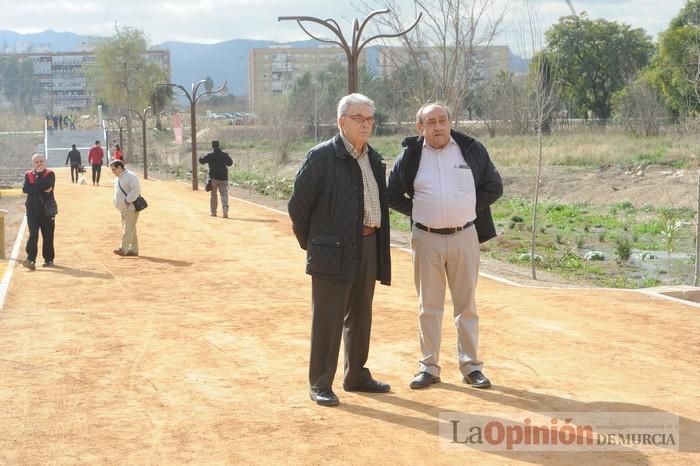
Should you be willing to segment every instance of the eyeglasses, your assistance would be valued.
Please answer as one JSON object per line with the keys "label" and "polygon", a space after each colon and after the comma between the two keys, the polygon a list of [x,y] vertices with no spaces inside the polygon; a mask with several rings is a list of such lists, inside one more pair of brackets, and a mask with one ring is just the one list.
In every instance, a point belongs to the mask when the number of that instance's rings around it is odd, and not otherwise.
{"label": "eyeglasses", "polygon": [[345,114],[343,115],[351,119],[361,125],[365,123],[369,124],[370,126],[374,125],[375,121],[374,117],[373,116],[367,117],[366,118],[360,115],[349,115]]}

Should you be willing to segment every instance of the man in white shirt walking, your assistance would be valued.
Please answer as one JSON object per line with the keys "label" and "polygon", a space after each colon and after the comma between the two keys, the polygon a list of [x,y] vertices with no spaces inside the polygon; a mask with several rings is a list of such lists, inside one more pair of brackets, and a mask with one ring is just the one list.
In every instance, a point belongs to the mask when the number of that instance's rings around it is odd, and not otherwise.
{"label": "man in white shirt walking", "polygon": [[422,106],[416,116],[416,128],[421,136],[406,138],[403,143],[404,150],[397,160],[389,176],[388,195],[390,207],[412,219],[411,245],[413,254],[414,280],[419,299],[419,323],[422,357],[419,364],[419,371],[409,385],[412,389],[424,388],[440,381],[439,355],[446,288],[449,284],[454,306],[454,317],[458,338],[457,347],[460,369],[466,383],[477,388],[488,388],[492,384],[482,373],[483,362],[478,358],[478,329],[479,319],[476,308],[475,295],[479,264],[479,243],[495,237],[496,233],[489,206],[501,196],[503,190],[501,178],[483,145],[471,137],[452,130],[449,110],[442,102],[432,102]]}
{"label": "man in white shirt walking", "polygon": [[120,211],[122,224],[122,233],[121,244],[119,248],[113,250],[113,253],[120,256],[138,256],[139,251],[136,225],[138,220],[139,214],[133,203],[140,194],[140,185],[137,176],[132,172],[125,168],[123,161],[119,160],[115,160],[110,163],[110,168],[115,176],[114,185],[114,194],[113,198],[114,206]]}

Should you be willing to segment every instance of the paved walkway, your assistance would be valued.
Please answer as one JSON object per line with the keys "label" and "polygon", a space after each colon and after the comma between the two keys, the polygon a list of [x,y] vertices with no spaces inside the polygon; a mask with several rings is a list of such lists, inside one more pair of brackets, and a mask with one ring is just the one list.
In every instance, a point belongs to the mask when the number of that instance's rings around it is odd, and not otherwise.
{"label": "paved walkway", "polygon": [[[482,277],[478,292],[485,371],[495,384],[490,391],[472,389],[461,382],[454,357],[455,330],[446,316],[442,353],[443,383],[418,392],[406,386],[416,370],[418,351],[416,303],[409,254],[394,249],[394,286],[377,288],[369,366],[376,377],[394,385],[391,394],[369,395],[345,393],[336,379],[341,406],[323,409],[309,402],[306,380],[310,326],[310,279],[303,273],[304,257],[294,238],[286,215],[238,200],[232,201],[230,220],[208,216],[208,195],[176,182],[143,181],[143,190],[150,206],[139,219],[140,258],[121,258],[111,254],[120,235],[119,215],[111,205],[111,174],[106,171],[102,187],[71,185],[59,168],[57,194],[60,211],[56,229],[57,267],[31,272],[16,268],[0,318],[0,464],[372,464],[636,464],[698,464],[700,447],[700,313],[697,308],[625,291],[519,289]],[[680,452],[587,452],[577,453],[477,451],[465,448],[445,449],[438,436],[439,412],[518,414],[525,417],[544,412],[634,412],[677,413],[680,417]]]}

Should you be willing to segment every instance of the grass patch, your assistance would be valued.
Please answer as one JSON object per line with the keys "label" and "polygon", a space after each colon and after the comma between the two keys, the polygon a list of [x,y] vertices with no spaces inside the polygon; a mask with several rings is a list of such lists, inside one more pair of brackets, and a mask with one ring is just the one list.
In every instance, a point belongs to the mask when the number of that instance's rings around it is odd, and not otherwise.
{"label": "grass patch", "polygon": [[[623,202],[610,206],[595,206],[583,203],[542,202],[538,207],[538,230],[535,253],[543,258],[537,264],[538,268],[559,274],[571,280],[577,280],[608,287],[639,287],[669,282],[666,262],[634,260],[635,251],[654,251],[657,257],[665,257],[668,243],[665,233],[668,228],[668,217],[677,221],[679,226],[672,244],[673,252],[694,250],[694,214],[691,209],[672,209],[647,206],[638,210],[629,202]],[[530,237],[532,217],[532,206],[529,200],[516,197],[504,197],[492,205],[492,212],[500,234],[484,254],[516,264],[523,265],[523,255],[530,253]],[[602,251],[606,260],[593,262],[583,259],[587,251]],[[674,274],[678,275],[692,268],[687,266],[689,258],[677,259]],[[677,276],[673,280],[686,280]]]}

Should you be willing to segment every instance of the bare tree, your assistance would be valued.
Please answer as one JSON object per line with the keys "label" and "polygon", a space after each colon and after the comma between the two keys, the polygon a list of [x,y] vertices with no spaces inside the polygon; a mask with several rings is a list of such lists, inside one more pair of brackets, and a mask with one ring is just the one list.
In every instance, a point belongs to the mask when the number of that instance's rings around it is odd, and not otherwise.
{"label": "bare tree", "polygon": [[[700,102],[700,32],[696,32],[694,36],[694,43],[685,57],[685,64],[684,68],[687,81],[691,85],[696,102]],[[695,261],[694,286],[700,286],[700,173],[698,176],[696,213],[696,242]]]}
{"label": "bare tree", "polygon": [[474,108],[488,130],[491,137],[495,136],[497,131],[503,131],[512,135],[528,134],[533,128],[532,115],[529,102],[530,98],[527,79],[521,76],[517,76],[510,72],[502,71],[483,85],[477,88],[473,100]]}
{"label": "bare tree", "polygon": [[639,136],[657,136],[660,132],[662,123],[669,117],[669,112],[658,90],[643,77],[633,82],[615,96],[614,103],[615,115],[619,118],[626,129],[633,134]]}
{"label": "bare tree", "polygon": [[542,177],[542,170],[544,154],[544,135],[549,132],[549,121],[559,102],[559,91],[554,74],[556,68],[543,50],[541,42],[541,22],[537,13],[530,1],[526,0],[524,4],[525,12],[524,18],[525,23],[521,35],[523,50],[529,52],[528,55],[533,57],[528,78],[528,83],[530,99],[530,109],[535,127],[537,142],[537,164],[533,195],[532,223],[530,247],[531,272],[533,279],[537,279],[536,272],[536,261],[537,213],[539,201],[539,194]]}
{"label": "bare tree", "polygon": [[456,118],[462,113],[466,106],[488,49],[492,44],[503,23],[507,6],[496,0],[414,0],[411,15],[404,14],[402,7],[406,2],[399,0],[362,0],[361,4],[368,8],[389,9],[389,14],[377,19],[381,26],[396,31],[406,30],[404,18],[414,17],[415,12],[423,12],[423,18],[413,34],[402,36],[400,40],[403,47],[399,49],[385,48],[384,51],[395,68],[408,64],[417,72],[427,72],[431,77],[431,88],[421,87],[413,90],[416,105],[432,99],[444,100],[453,110]]}

